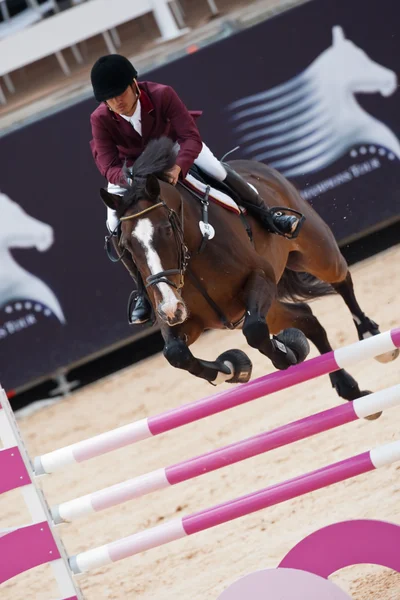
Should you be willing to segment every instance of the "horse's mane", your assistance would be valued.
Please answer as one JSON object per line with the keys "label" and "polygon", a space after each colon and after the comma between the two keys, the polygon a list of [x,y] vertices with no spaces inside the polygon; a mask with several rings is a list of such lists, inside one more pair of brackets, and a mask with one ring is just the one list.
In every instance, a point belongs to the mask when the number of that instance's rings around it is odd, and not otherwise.
{"label": "horse's mane", "polygon": [[132,168],[128,168],[125,163],[123,168],[124,178],[122,186],[127,190],[123,198],[123,203],[125,208],[129,207],[141,198],[146,197],[145,189],[147,176],[152,175],[162,178],[165,171],[171,169],[175,164],[177,154],[179,149],[178,145],[169,138],[165,137],[161,137],[150,141],[144,150],[135,162]]}

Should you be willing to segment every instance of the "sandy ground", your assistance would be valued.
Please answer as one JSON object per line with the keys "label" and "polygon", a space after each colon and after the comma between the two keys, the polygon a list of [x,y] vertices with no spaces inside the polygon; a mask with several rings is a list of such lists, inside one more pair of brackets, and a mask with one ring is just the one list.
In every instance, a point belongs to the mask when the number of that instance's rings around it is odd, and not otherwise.
{"label": "sandy ground", "polygon": [[[327,524],[353,518],[378,518],[400,524],[400,465],[394,465],[308,495],[101,569],[78,579],[87,600],[158,599],[215,600],[224,589],[238,578],[258,569],[276,566],[290,548],[308,534]],[[377,422],[359,421],[316,437],[207,475],[59,528],[68,551],[72,554],[150,527],[170,518],[181,516],[364,451],[398,437],[399,408],[386,413]],[[51,505],[227,444],[338,404],[326,376],[141,443],[56,474],[42,481]],[[161,356],[156,356],[76,393],[61,403],[22,420],[20,424],[31,455],[39,454],[212,393],[213,389],[206,383],[171,368]],[[357,265],[352,270],[363,309],[385,330],[400,323],[398,306],[400,245],[382,254]],[[382,568],[361,566],[348,568],[335,575],[333,580],[357,600],[394,600],[400,598],[400,575]],[[46,600],[58,596],[47,567],[37,569],[6,584],[0,594],[2,600]],[[314,310],[329,331],[334,348],[356,341],[356,334],[350,316],[338,296],[313,303]],[[226,348],[237,347],[248,351],[254,363],[254,377],[271,372],[271,366],[265,358],[247,347],[240,332],[211,332],[194,346],[197,356],[213,359]],[[351,371],[365,389],[377,390],[399,383],[399,361],[384,366],[372,360],[358,365]],[[19,492],[0,499],[0,528],[20,523],[26,515]]]}

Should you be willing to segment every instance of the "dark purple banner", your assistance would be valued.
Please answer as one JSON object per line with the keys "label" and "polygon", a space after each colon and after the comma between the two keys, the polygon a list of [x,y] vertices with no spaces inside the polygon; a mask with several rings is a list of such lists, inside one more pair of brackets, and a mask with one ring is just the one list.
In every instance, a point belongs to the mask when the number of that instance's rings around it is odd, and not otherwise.
{"label": "dark purple banner", "polygon": [[93,164],[89,147],[90,134],[89,115],[96,105],[94,101],[87,101],[11,134],[1,139],[1,163],[8,166],[0,173],[0,232],[0,381],[6,389],[15,388],[54,373],[58,368],[67,366],[130,338],[143,328],[130,328],[126,319],[126,302],[133,283],[122,265],[110,263],[103,250],[106,212],[99,195],[99,188],[106,183]]}
{"label": "dark purple banner", "polygon": [[[340,243],[400,217],[400,96],[397,78],[400,50],[398,0],[314,0],[141,77],[174,86],[189,108],[205,110],[198,122],[204,140],[219,157],[239,144],[232,158],[251,158],[271,164],[293,181],[331,227]],[[90,133],[89,116],[97,104],[90,99],[1,138],[0,210],[0,381],[6,389],[19,388],[147,332],[142,328],[129,328],[126,319],[126,300],[133,285],[122,265],[110,264],[103,251],[106,212],[97,190],[106,183],[94,167],[89,147]]]}

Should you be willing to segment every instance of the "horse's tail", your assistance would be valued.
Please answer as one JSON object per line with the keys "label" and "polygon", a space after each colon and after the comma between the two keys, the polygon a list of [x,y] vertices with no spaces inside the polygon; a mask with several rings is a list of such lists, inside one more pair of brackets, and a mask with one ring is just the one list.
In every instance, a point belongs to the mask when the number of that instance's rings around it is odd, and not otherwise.
{"label": "horse's tail", "polygon": [[335,294],[336,293],[334,289],[331,285],[320,280],[311,274],[303,272],[296,272],[286,268],[278,284],[278,298],[281,300],[288,300],[294,302],[304,301]]}

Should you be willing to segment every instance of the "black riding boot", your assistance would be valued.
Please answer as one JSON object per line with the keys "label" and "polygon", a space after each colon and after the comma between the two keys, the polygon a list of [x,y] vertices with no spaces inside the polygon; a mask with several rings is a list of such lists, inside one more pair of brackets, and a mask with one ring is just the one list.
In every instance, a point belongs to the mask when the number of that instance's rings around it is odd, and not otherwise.
{"label": "black riding boot", "polygon": [[223,163],[224,167],[227,172],[227,176],[224,181],[239,197],[242,205],[248,209],[249,213],[258,218],[269,232],[279,234],[290,238],[296,236],[300,220],[297,216],[291,215],[287,215],[279,211],[274,211],[269,209],[257,192],[246,182],[244,178],[227,164]]}
{"label": "black riding boot", "polygon": [[[127,270],[136,284],[136,289],[130,295],[127,308],[129,324],[133,325],[146,323],[152,318],[152,309],[146,293],[142,278],[129,252],[125,251],[121,260]],[[113,236],[112,240],[114,248],[118,256],[121,257],[121,250],[119,245],[117,236]]]}
{"label": "black riding boot", "polygon": [[152,309],[146,294],[144,285],[140,273],[137,271],[137,282],[136,280],[137,289],[131,292],[128,302],[127,311],[129,324],[143,324],[151,320],[152,314]]}

